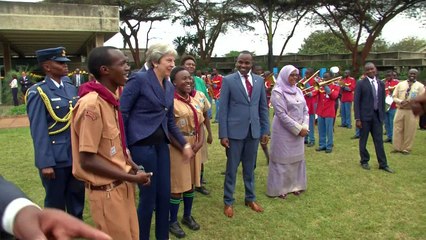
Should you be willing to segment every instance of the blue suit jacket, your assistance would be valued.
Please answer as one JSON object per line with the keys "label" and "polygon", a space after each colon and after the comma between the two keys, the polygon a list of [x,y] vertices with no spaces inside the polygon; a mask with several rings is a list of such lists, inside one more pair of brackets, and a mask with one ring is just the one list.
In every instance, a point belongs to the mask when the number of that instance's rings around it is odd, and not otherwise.
{"label": "blue suit jacket", "polygon": [[51,104],[54,111],[58,117],[64,117],[69,111],[69,103],[71,100],[73,107],[78,99],[76,88],[70,82],[62,81],[64,87],[63,90],[56,87],[50,78],[46,76],[45,80],[34,85],[28,90],[27,101],[27,111],[30,122],[30,129],[33,140],[35,160],[35,164],[37,168],[41,169],[49,167],[67,167],[72,165],[71,145],[70,132],[70,128],[60,133],[53,135],[49,135],[48,131],[54,131],[64,127],[66,123],[58,122],[52,129],[48,130],[55,122],[48,112],[44,103],[37,89],[38,85],[47,96]]}
{"label": "blue suit jacket", "polygon": [[[354,100],[354,107],[355,119],[363,121],[369,121],[373,119],[374,109],[374,102],[373,91],[372,86],[368,78],[361,79],[363,80],[358,81],[356,86]],[[382,123],[384,119],[385,101],[385,85],[380,79],[376,78],[378,85],[378,105],[379,119]]]}
{"label": "blue suit jacket", "polygon": [[248,97],[245,89],[241,81],[239,73],[237,72],[224,77],[222,82],[219,107],[219,138],[242,139],[246,138],[250,129],[252,138],[259,138],[263,135],[269,135],[269,120],[268,111],[264,81],[259,75],[252,74],[253,86],[251,99]]}
{"label": "blue suit jacket", "polygon": [[[7,181],[1,176],[0,177],[0,221],[3,217],[3,215],[6,208],[9,203],[18,198],[27,198],[23,192],[21,190],[11,183]],[[2,224],[0,224],[0,230],[2,230],[3,232]]]}
{"label": "blue suit jacket", "polygon": [[173,111],[174,101],[174,87],[171,82],[167,80],[163,80],[164,89],[161,87],[153,70],[151,69],[145,72],[136,72],[132,74],[124,88],[120,101],[120,108],[122,112],[125,127],[127,142],[129,146],[137,142],[150,136],[160,125],[169,139],[171,134],[182,146],[185,145],[186,141],[175,124]]}

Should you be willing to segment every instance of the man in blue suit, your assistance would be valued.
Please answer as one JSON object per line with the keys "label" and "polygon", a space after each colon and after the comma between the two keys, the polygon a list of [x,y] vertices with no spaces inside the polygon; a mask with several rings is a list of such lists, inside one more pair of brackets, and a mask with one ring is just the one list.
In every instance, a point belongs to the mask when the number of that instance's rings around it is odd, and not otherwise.
{"label": "man in blue suit", "polygon": [[65,55],[65,49],[61,47],[40,50],[36,51],[37,60],[42,68],[46,75],[44,81],[38,83],[29,88],[27,95],[27,111],[30,122],[30,128],[34,146],[35,164],[39,171],[42,183],[46,193],[44,207],[61,209],[78,218],[82,219],[82,215],[84,207],[84,184],[76,179],[72,174],[72,161],[70,131],[71,112],[73,107],[78,99],[76,88],[71,82],[60,80],[68,74],[68,68],[66,62],[70,61]]}
{"label": "man in blue suit", "polygon": [[366,77],[357,83],[355,91],[354,104],[354,110],[356,122],[356,127],[360,129],[359,151],[361,160],[360,161],[361,167],[366,170],[371,170],[368,162],[370,158],[369,152],[366,148],[369,133],[371,133],[373,140],[377,157],[379,164],[379,169],[383,170],[389,173],[394,173],[388,166],[383,144],[383,125],[385,106],[385,87],[383,82],[376,78],[377,71],[375,65],[370,62],[366,63],[364,68]]}
{"label": "man in blue suit", "polygon": [[243,177],[245,188],[245,205],[257,212],[263,212],[262,207],[256,202],[254,182],[254,170],[256,163],[258,145],[260,140],[262,144],[267,144],[269,137],[269,126],[268,111],[265,87],[264,82],[262,77],[251,73],[253,62],[253,57],[251,53],[247,51],[243,51],[239,55],[237,59],[236,67],[238,71],[223,78],[221,93],[219,124],[219,137],[221,140],[221,145],[226,148],[227,162],[224,186],[224,214],[228,217],[234,217],[233,206],[234,199],[233,196],[235,188],[237,170],[240,162],[242,162],[243,172]]}

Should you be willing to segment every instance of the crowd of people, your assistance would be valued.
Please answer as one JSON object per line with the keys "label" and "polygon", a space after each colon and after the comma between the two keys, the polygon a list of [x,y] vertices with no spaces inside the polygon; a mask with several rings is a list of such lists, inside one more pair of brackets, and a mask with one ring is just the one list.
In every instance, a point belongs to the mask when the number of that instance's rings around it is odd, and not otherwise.
{"label": "crowd of people", "polygon": [[[254,62],[253,55],[245,50],[238,55],[233,73],[222,77],[215,68],[211,74],[196,71],[196,59],[192,56],[183,56],[179,66],[175,66],[176,52],[172,46],[165,44],[154,44],[148,49],[145,64],[139,71],[131,73],[126,57],[119,49],[112,47],[96,47],[90,53],[86,63],[92,78],[89,82],[77,71],[70,81],[64,79],[68,72],[66,52],[63,47],[44,49],[36,52],[37,59],[45,74],[45,79],[26,90],[27,108],[34,148],[35,161],[45,192],[44,207],[63,210],[76,218],[63,217],[63,213],[51,212],[49,216],[55,216],[69,235],[105,239],[150,239],[151,220],[155,214],[155,239],[169,239],[169,233],[182,239],[186,234],[180,223],[191,230],[196,231],[202,228],[192,214],[195,190],[208,196],[209,192],[204,186],[204,164],[208,158],[208,145],[213,143],[210,120],[218,123],[218,135],[227,157],[223,191],[224,216],[234,218],[236,208],[234,195],[238,168],[241,162],[245,194],[244,204],[255,212],[263,212],[263,208],[256,199],[255,174],[258,147],[260,144],[268,159],[267,196],[285,199],[291,194],[298,196],[307,190],[305,147],[315,147],[315,128],[317,124],[319,137],[317,151],[332,153],[334,145],[334,129],[337,107],[340,101],[341,127],[352,128],[352,105],[356,128],[359,133],[360,166],[368,171],[370,156],[366,146],[368,137],[371,132],[380,169],[389,173],[394,172],[388,165],[383,145],[383,123],[388,137],[384,142],[392,142],[395,153],[409,154],[412,148],[418,117],[426,112],[425,87],[417,80],[418,70],[410,69],[407,81],[397,81],[389,71],[384,81],[378,79],[376,65],[366,62],[362,79],[356,82],[347,69],[341,78],[338,72],[327,72],[321,77],[311,68],[307,69],[303,77],[299,69],[291,65],[283,66],[276,79]],[[25,195],[13,190],[12,197],[0,198],[1,229],[22,237],[22,220],[10,222],[20,210],[7,211],[8,206]],[[90,213],[96,228],[110,236],[102,235],[74,218],[82,219],[85,192],[90,206]],[[269,120],[269,101],[274,110],[271,131]],[[0,188],[11,189],[10,184],[0,179]],[[178,214],[181,201],[183,204],[183,215],[179,224]],[[73,228],[71,222],[83,226],[84,233]],[[40,215],[45,211],[33,206],[30,210]],[[135,182],[139,188],[138,207],[133,203],[137,200]],[[216,115],[212,116],[211,105],[216,104]],[[49,228],[33,230],[38,232],[49,233]],[[20,209],[25,209],[32,204],[24,203]]]}

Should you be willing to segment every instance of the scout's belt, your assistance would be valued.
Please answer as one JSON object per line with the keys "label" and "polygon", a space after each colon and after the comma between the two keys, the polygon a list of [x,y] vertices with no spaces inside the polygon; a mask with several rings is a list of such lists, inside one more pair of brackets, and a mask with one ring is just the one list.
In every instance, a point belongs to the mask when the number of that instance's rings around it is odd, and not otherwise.
{"label": "scout's belt", "polygon": [[90,183],[85,183],[85,187],[91,190],[100,191],[109,191],[122,184],[124,182],[121,180],[117,180],[113,182],[112,183],[98,186],[91,185]]}

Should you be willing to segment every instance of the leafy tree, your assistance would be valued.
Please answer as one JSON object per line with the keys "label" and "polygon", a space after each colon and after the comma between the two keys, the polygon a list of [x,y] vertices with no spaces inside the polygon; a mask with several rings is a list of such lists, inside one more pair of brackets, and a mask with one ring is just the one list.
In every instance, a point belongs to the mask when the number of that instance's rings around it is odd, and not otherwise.
{"label": "leafy tree", "polygon": [[225,57],[238,57],[240,53],[240,51],[237,51],[233,50],[225,54]]}
{"label": "leafy tree", "polygon": [[319,30],[310,34],[309,37],[305,38],[304,41],[299,49],[298,54],[319,54],[330,53],[334,54],[349,53],[342,41],[337,37],[330,31],[323,31]]}
{"label": "leafy tree", "polygon": [[265,33],[267,37],[268,51],[268,69],[272,72],[273,64],[273,40],[277,30],[279,23],[284,20],[293,22],[293,26],[292,29],[287,36],[284,44],[281,51],[280,56],[282,55],[286,46],[288,42],[292,37],[294,33],[297,26],[304,17],[308,13],[308,9],[305,4],[297,1],[288,1],[256,0],[239,0],[245,6],[249,6],[254,13],[257,20],[263,23]]}
{"label": "leafy tree", "polygon": [[241,8],[236,0],[213,1],[187,0],[174,0],[181,7],[180,15],[173,20],[176,21],[180,20],[184,27],[189,27],[195,30],[195,32],[187,34],[197,40],[198,54],[204,64],[209,63],[217,40],[220,34],[224,34],[231,28],[243,30],[250,30],[254,29],[247,24],[254,19],[251,14],[241,12]]}
{"label": "leafy tree", "polygon": [[354,70],[354,74],[358,73],[360,68],[364,63],[373,46],[374,41],[379,37],[384,26],[392,19],[399,14],[404,13],[408,13],[414,9],[424,8],[426,4],[425,0],[377,0],[373,1],[357,0],[344,0],[340,1],[332,0],[321,0],[318,7],[312,9],[316,16],[313,23],[319,23],[325,25],[332,31],[334,35],[341,39],[346,47],[352,53],[352,63]]}
{"label": "leafy tree", "polygon": [[426,46],[426,39],[420,39],[416,37],[408,37],[403,39],[399,42],[392,44],[389,48],[390,51],[417,51]]}
{"label": "leafy tree", "polygon": [[174,39],[173,44],[175,45],[178,55],[181,56],[187,53],[194,56],[198,56],[198,52],[197,48],[198,40],[196,36],[194,35],[188,34],[185,36],[179,36]]}
{"label": "leafy tree", "polygon": [[[119,7],[120,15],[120,20],[122,23],[120,27],[120,32],[123,37],[125,48],[127,44],[131,52],[137,68],[141,67],[141,62],[139,54],[139,43],[138,34],[142,22],[148,22],[149,26],[147,31],[146,42],[146,47],[148,46],[150,29],[152,29],[153,22],[165,20],[170,17],[169,13],[173,10],[175,6],[171,0],[146,0],[142,1],[136,0],[106,0],[101,3],[104,5],[113,5]],[[44,2],[61,3],[86,4],[99,4],[100,1],[94,0],[44,0]]]}
{"label": "leafy tree", "polygon": [[374,42],[371,51],[374,52],[385,52],[389,51],[389,43],[387,42],[382,38],[377,38]]}

